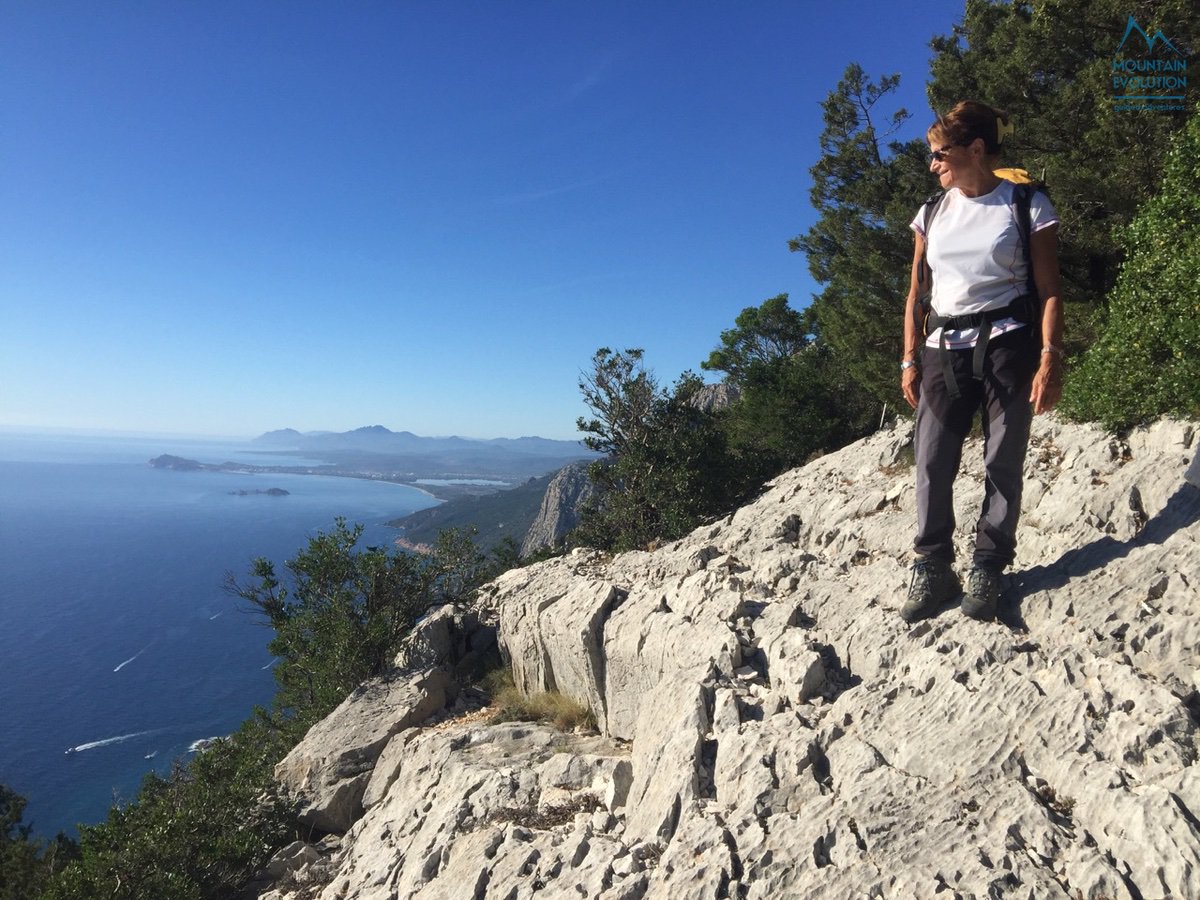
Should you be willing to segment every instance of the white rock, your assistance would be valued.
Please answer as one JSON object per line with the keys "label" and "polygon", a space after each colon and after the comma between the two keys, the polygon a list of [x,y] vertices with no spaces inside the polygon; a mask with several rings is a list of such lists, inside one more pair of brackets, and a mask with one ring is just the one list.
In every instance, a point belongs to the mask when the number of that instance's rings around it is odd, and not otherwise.
{"label": "white rock", "polygon": [[313,726],[302,741],[276,766],[275,776],[284,790],[299,802],[301,821],[321,831],[340,833],[346,831],[361,812],[361,802],[377,760],[393,735],[422,721],[444,705],[449,680],[443,671],[434,669],[401,678],[371,682],[359,688],[325,719]]}
{"label": "white rock", "polygon": [[266,874],[271,878],[277,880],[297,872],[303,867],[316,862],[320,859],[320,853],[311,845],[302,841],[296,841],[274,854],[266,867]]}
{"label": "white rock", "polygon": [[820,694],[826,688],[826,674],[821,654],[809,648],[809,637],[799,629],[792,628],[781,631],[763,646],[768,660],[768,671],[772,686],[803,703]]}
{"label": "white rock", "polygon": [[668,842],[677,826],[681,806],[697,799],[699,792],[697,769],[703,737],[709,730],[704,690],[697,681],[664,681],[646,696],[638,722],[639,740],[635,741],[632,764],[633,779],[628,802],[627,833],[633,840]]}
{"label": "white rock", "polygon": [[[661,550],[608,558],[582,551],[506,575],[481,592],[481,604],[499,623],[501,645],[527,692],[558,688],[593,706],[603,736],[560,735],[540,724],[404,730],[390,740],[367,790],[368,809],[346,837],[323,900],[394,897],[639,898],[918,897],[1124,898],[1167,896],[1200,900],[1200,734],[1188,706],[1200,682],[1200,492],[1182,481],[1197,425],[1168,421],[1130,435],[1124,446],[1097,430],[1039,416],[1033,428],[1016,567],[1007,580],[1000,623],[976,623],[954,610],[911,628],[900,620],[914,524],[912,474],[897,473],[912,427],[903,424],[777,478],[754,503]],[[955,492],[957,555],[967,561],[983,490],[979,442],[970,441]],[[764,667],[770,686],[758,700],[748,693]],[[326,754],[343,741],[330,727]]]}

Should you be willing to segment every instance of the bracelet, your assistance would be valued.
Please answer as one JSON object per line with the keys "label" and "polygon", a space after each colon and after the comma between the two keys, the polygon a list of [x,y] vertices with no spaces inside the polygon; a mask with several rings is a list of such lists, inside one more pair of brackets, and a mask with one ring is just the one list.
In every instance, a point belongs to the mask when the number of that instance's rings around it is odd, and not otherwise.
{"label": "bracelet", "polygon": [[1061,359],[1064,357],[1064,352],[1062,348],[1051,344],[1047,344],[1042,348],[1041,353],[1044,354],[1050,353],[1055,355]]}

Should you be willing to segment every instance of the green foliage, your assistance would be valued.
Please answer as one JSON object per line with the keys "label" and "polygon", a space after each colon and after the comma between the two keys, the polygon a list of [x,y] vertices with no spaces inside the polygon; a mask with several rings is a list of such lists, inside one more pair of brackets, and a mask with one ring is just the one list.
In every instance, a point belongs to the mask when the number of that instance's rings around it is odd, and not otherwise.
{"label": "green foliage", "polygon": [[590,449],[618,457],[626,455],[651,439],[654,426],[653,416],[655,409],[665,398],[653,376],[644,368],[644,351],[638,347],[616,353],[605,346],[594,353],[592,371],[581,376],[579,387],[585,403],[594,416],[590,419],[578,418],[576,427],[586,435],[582,442]]}
{"label": "green foliage", "polygon": [[[1200,41],[1200,23],[1191,0],[1090,0],[1042,0],[1032,3],[968,0],[963,20],[946,36],[935,38],[928,93],[932,109],[945,111],[962,99],[979,99],[1006,111],[1015,119],[1016,133],[1004,143],[1006,162],[1023,167],[1047,182],[1062,219],[1060,249],[1067,314],[1067,346],[1082,347],[1091,344],[1123,254],[1115,235],[1152,193],[1160,179],[1170,135],[1184,126],[1186,111],[1119,111],[1114,103],[1111,64],[1131,14],[1149,34],[1161,28],[1178,47],[1196,47]],[[882,402],[899,402],[899,380],[896,372],[904,297],[908,290],[913,241],[908,225],[921,202],[938,187],[928,171],[923,140],[900,143],[886,140],[908,117],[906,110],[888,108],[898,81],[895,75],[871,81],[859,65],[851,65],[823,105],[825,127],[820,139],[822,157],[813,168],[812,203],[820,215],[814,227],[791,242],[792,249],[805,251],[814,278],[824,286],[812,305],[817,332],[852,378]]]}
{"label": "green foliage", "polygon": [[32,900],[37,897],[50,878],[78,852],[77,847],[61,833],[54,841],[49,843],[33,838],[31,826],[22,822],[26,800],[7,786],[0,783],[0,900]]}
{"label": "green foliage", "polygon": [[1102,310],[1122,257],[1117,231],[1153,193],[1160,179],[1170,135],[1179,130],[1187,119],[1187,110],[1120,111],[1113,102],[1112,62],[1132,14],[1149,35],[1161,28],[1178,47],[1200,47],[1200,23],[1193,0],[1040,0],[1036,4],[968,0],[963,19],[951,34],[934,40],[929,95],[933,109],[945,110],[961,99],[979,99],[1010,113],[1017,129],[1005,146],[1005,158],[1045,180],[1062,218],[1060,255],[1066,296],[1071,302],[1067,336],[1081,346],[1091,342],[1090,320]]}
{"label": "green foliage", "polygon": [[837,449],[870,433],[878,424],[879,408],[870,395],[848,378],[827,346],[816,342],[793,356],[753,365],[742,380],[741,398],[721,414],[729,445],[736,454],[747,479],[759,483],[825,452]]}
{"label": "green foliage", "polygon": [[739,399],[719,414],[719,422],[736,461],[738,481],[755,486],[787,469],[802,464],[815,454],[840,447],[872,431],[879,410],[870,395],[848,378],[825,343],[810,338],[810,318],[790,308],[786,293],[765,301],[760,307],[747,307],[737,317],[734,328],[721,333],[722,346],[713,352],[702,367],[727,373],[727,381],[739,389]]}
{"label": "green foliage", "polygon": [[582,513],[582,522],[571,538],[573,543],[617,551],[643,547],[657,539],[672,539],[690,531],[706,516],[729,507],[738,487],[730,477],[730,457],[716,415],[700,408],[695,399],[703,384],[696,375],[687,372],[667,391],[643,366],[640,348],[616,352],[603,347],[593,356],[593,369],[580,380],[580,390],[593,417],[576,422],[589,448],[609,454],[609,459],[591,465],[588,475],[600,489],[600,498]]}
{"label": "green foliage", "polygon": [[274,765],[297,739],[294,726],[261,715],[249,719],[235,735],[216,742],[185,766],[177,765],[167,779],[152,773],[146,777],[134,803],[111,809],[106,822],[81,828],[81,858],[66,868],[44,893],[43,900],[81,900],[100,896],[117,900],[223,900],[234,895],[265,864],[274,850],[296,836],[291,812],[277,795],[272,775]]}
{"label": "green foliage", "polygon": [[306,548],[286,564],[294,582],[291,589],[280,584],[273,562],[260,558],[252,564],[256,585],[239,585],[229,579],[229,589],[256,608],[266,617],[276,635],[267,648],[280,660],[273,669],[279,686],[275,702],[282,708],[314,722],[338,704],[355,686],[373,675],[382,674],[390,662],[389,649],[394,648],[427,604],[433,575],[418,557],[389,554],[379,547],[355,552],[363,526],[350,527],[339,518],[333,530],[313,537]]}
{"label": "green foliage", "polygon": [[694,374],[686,373],[668,391],[644,368],[642,351],[600,349],[593,358],[593,369],[579,384],[592,418],[578,421],[588,447],[610,455],[589,468],[589,476],[600,489],[570,541],[617,552],[683,536],[708,517],[726,513],[763,482],[821,452],[835,449],[870,432],[879,413],[872,397],[854,382],[828,347],[811,336],[811,319],[789,307],[786,293],[742,310],[702,367],[724,373],[739,397],[722,410],[705,410],[697,398],[704,386]]}
{"label": "green foliage", "polygon": [[1168,413],[1189,417],[1200,415],[1200,105],[1168,152],[1162,186],[1120,236],[1129,256],[1120,273],[1098,341],[1088,350],[1068,380],[1063,409],[1073,417],[1098,421],[1110,429],[1122,429]]}
{"label": "green foliage", "polygon": [[481,582],[524,564],[520,555],[520,545],[514,537],[506,536],[489,550],[490,565],[481,578]]}
{"label": "green foliage", "polygon": [[735,320],[735,327],[721,332],[721,346],[713,350],[708,359],[700,364],[702,369],[725,373],[727,382],[740,386],[753,367],[792,357],[809,344],[810,324],[803,315],[788,306],[788,294],[782,294],[763,302],[759,307],[745,307]]}
{"label": "green foliage", "polygon": [[374,547],[356,549],[363,528],[338,519],[333,530],[313,537],[306,548],[286,564],[293,586],[282,585],[270,560],[256,559],[251,570],[258,583],[242,585],[229,578],[228,588],[263,614],[276,633],[268,648],[279,660],[274,669],[279,688],[275,703],[281,710],[308,723],[325,716],[361,682],[387,672],[404,636],[428,607],[462,596],[494,571],[494,565],[475,547],[470,530],[449,529],[440,533],[432,554],[423,557]]}
{"label": "green foliage", "polygon": [[0,899],[9,900],[36,896],[37,890],[45,875],[40,858],[40,846],[30,838],[30,826],[21,824],[26,801],[6,786],[0,784]]}
{"label": "green foliage", "polygon": [[909,117],[904,108],[884,112],[900,81],[894,74],[872,82],[860,65],[852,64],[823,104],[824,127],[820,139],[822,157],[812,169],[812,202],[820,217],[807,233],[790,241],[790,248],[805,253],[813,276],[824,288],[814,299],[810,315],[815,330],[849,377],[880,402],[900,404],[896,362],[899,358],[904,301],[908,288],[913,239],[908,225],[918,206],[936,187],[928,175],[922,142],[884,143]]}

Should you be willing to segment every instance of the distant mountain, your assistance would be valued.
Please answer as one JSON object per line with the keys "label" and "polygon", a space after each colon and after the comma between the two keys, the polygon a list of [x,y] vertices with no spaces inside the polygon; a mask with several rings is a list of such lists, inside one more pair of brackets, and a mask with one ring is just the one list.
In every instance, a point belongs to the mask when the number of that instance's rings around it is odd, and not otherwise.
{"label": "distant mountain", "polygon": [[596,455],[585,449],[580,441],[562,441],[530,436],[514,439],[500,438],[487,441],[491,445],[502,447],[506,449],[538,456],[560,456],[565,446],[577,447],[587,455]]}
{"label": "distant mountain", "polygon": [[394,454],[440,455],[450,452],[501,450],[515,454],[561,458],[565,456],[589,456],[593,454],[577,440],[554,440],[536,437],[475,439],[458,437],[426,438],[409,431],[391,431],[382,425],[369,425],[352,431],[302,433],[292,428],[266,432],[253,440],[257,444],[269,444],[275,448],[307,451],[318,450],[353,450]]}
{"label": "distant mountain", "polygon": [[395,432],[381,425],[372,425],[345,432],[299,432],[291,428],[268,432],[254,440],[269,453],[291,451],[325,461],[340,468],[379,475],[389,480],[406,481],[422,478],[493,478],[511,483],[551,472],[575,460],[597,458],[581,442],[529,437],[480,440],[457,437],[423,437],[407,431]]}
{"label": "distant mountain", "polygon": [[497,450],[531,456],[558,458],[569,456],[581,457],[594,455],[579,442],[548,439],[530,436],[513,439],[503,438],[481,440],[458,437],[422,437],[407,431],[395,432],[381,425],[372,425],[345,432],[318,432],[302,433],[290,428],[268,432],[255,439],[256,443],[304,451],[334,450],[341,451],[361,451],[394,454],[441,455],[447,453],[472,455],[472,451]]}
{"label": "distant mountain", "polygon": [[294,429],[289,428],[285,429],[266,432],[253,440],[257,443],[278,445],[290,447],[294,446],[300,441],[304,440],[304,435]]}

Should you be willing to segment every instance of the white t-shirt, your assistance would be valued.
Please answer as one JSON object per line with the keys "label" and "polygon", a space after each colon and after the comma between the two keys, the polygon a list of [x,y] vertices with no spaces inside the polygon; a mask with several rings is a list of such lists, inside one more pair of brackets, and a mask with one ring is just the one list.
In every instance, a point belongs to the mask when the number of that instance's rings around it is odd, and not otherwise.
{"label": "white t-shirt", "polygon": [[[1014,183],[1003,179],[989,194],[969,198],[955,187],[947,191],[930,225],[932,236],[927,245],[927,258],[933,273],[932,306],[937,313],[945,316],[966,315],[1003,307],[1027,292],[1028,274],[1013,201]],[[1046,194],[1037,191],[1031,198],[1031,231],[1035,232],[1059,222],[1058,214]],[[947,330],[946,346],[955,349],[974,346],[980,329]],[[992,323],[991,338],[1023,326],[1010,317]],[[919,211],[909,227],[923,235],[923,208]],[[940,329],[934,329],[927,337],[927,346],[939,346]]]}

